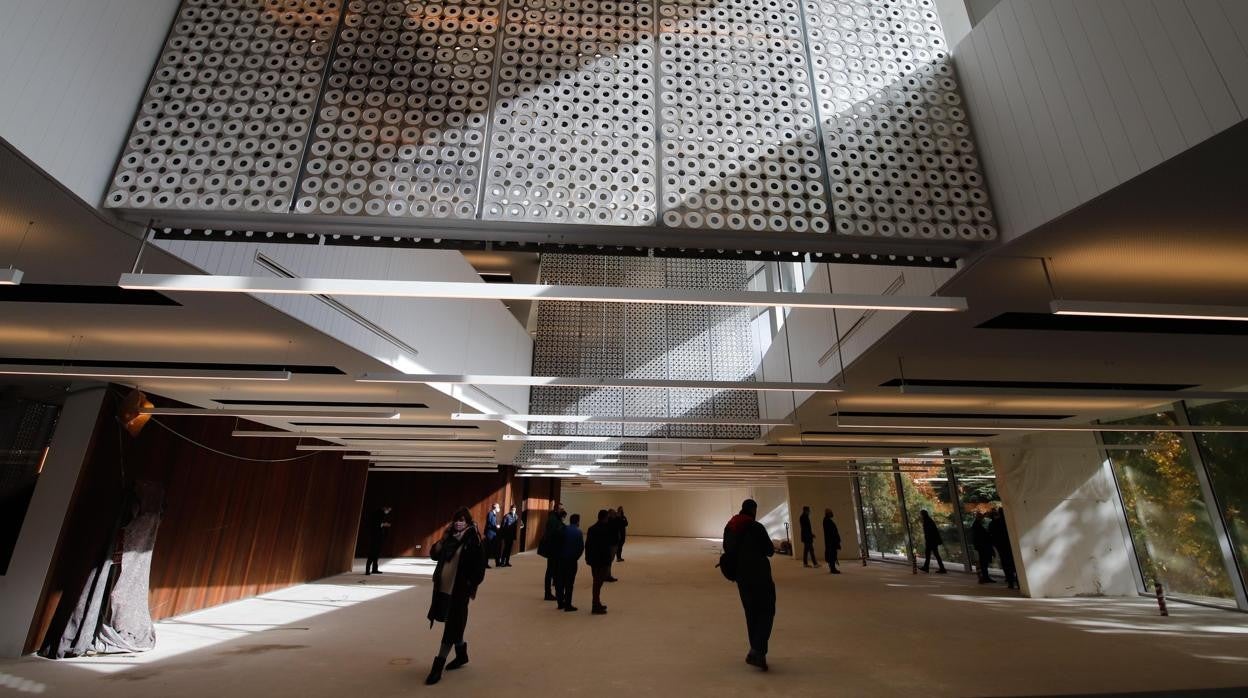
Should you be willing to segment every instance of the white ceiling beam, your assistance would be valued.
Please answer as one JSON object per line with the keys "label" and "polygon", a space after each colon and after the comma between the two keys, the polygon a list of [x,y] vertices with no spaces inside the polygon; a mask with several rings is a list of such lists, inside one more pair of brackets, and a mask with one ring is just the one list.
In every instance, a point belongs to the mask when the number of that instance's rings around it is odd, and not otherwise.
{"label": "white ceiling beam", "polygon": [[658,417],[636,416],[584,415],[529,414],[452,413],[451,418],[455,421],[509,421],[532,422],[572,423],[649,424],[746,426],[791,426],[792,422],[786,420],[753,418],[749,419],[698,417]]}
{"label": "white ceiling beam", "polygon": [[556,301],[763,307],[777,307],[915,312],[958,312],[967,310],[966,298],[927,296],[906,297],[888,295],[832,294],[668,288],[643,288],[533,284],[492,284],[480,282],[419,281],[336,278],[301,278],[127,273],[121,276],[118,285],[125,289],[171,292],[260,293],[303,295],[362,296],[470,300]]}
{"label": "white ceiling beam", "polygon": [[936,419],[918,422],[912,419],[890,420],[875,418],[864,420],[840,418],[837,426],[845,428],[896,429],[918,430],[927,429],[1028,432],[1131,432],[1154,433],[1163,432],[1204,433],[1248,433],[1248,425],[1223,425],[1195,426],[1132,424],[1071,424],[1055,421],[1037,421],[1011,420],[1007,423],[996,421],[967,422],[962,420]]}
{"label": "white ceiling beam", "polygon": [[827,383],[811,382],[689,380],[673,379],[641,379],[591,376],[567,377],[500,375],[405,374],[401,373],[366,373],[355,380],[364,383],[466,384],[475,385],[548,387],[671,389],[697,389],[734,390],[760,392],[772,391],[795,392],[843,392],[842,388]]}
{"label": "white ceiling beam", "polygon": [[521,434],[505,434],[502,438],[506,441],[597,443],[663,444],[714,445],[756,445],[764,443],[758,439],[674,438],[640,438],[620,436],[541,435]]}
{"label": "white ceiling beam", "polygon": [[462,437],[480,436],[476,433],[439,431],[433,432],[416,432],[410,429],[388,429],[383,432],[372,431],[364,432],[357,430],[322,430],[314,431],[308,430],[286,431],[238,430],[233,431],[231,436],[247,438],[290,438],[339,439],[368,436],[420,437],[425,439],[441,441],[453,441]]}

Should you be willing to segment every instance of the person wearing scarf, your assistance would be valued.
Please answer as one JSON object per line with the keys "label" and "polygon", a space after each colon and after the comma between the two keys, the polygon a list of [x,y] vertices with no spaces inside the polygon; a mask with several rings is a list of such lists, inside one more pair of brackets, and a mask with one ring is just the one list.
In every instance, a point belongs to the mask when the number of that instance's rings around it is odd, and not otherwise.
{"label": "person wearing scarf", "polygon": [[[454,515],[442,538],[431,547],[431,558],[437,562],[433,577],[433,592],[431,604],[427,617],[431,627],[436,620],[445,624],[439,653],[435,658],[429,675],[426,680],[427,685],[436,684],[442,677],[443,669],[455,670],[468,663],[467,645],[463,639],[468,617],[468,607],[485,575],[486,560],[481,537],[476,528],[468,509],[461,507]],[[445,662],[453,646],[456,656],[449,664]]]}

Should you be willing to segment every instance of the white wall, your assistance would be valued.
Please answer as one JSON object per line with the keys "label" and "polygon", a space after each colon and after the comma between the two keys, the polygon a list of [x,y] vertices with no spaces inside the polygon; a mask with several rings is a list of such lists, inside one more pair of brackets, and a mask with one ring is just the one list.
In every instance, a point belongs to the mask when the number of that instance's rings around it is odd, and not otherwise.
{"label": "white wall", "polygon": [[65,400],[51,444],[19,533],[7,573],[0,576],[0,657],[20,656],[50,568],[66,514],[72,501],[81,467],[86,458],[106,391],[102,385],[71,395]]}
{"label": "white wall", "polygon": [[1085,203],[1248,117],[1248,2],[1239,0],[1070,0],[1006,0],[998,5],[952,51],[994,202],[1003,241],[1011,240]]}
{"label": "white wall", "polygon": [[[783,488],[726,488],[701,490],[653,490],[641,492],[585,491],[563,490],[562,500],[568,513],[581,513],[583,526],[593,523],[600,509],[623,506],[629,520],[628,535],[647,536],[720,538],[727,521],[740,510],[741,502],[748,497],[758,500],[760,519],[778,508]],[[773,538],[780,539],[784,535],[772,533]],[[765,523],[771,532],[774,527]]]}
{"label": "white wall", "polygon": [[143,94],[179,4],[178,0],[0,0],[0,136],[89,204],[99,205]]}
{"label": "white wall", "polygon": [[1004,506],[1024,593],[1034,597],[1058,597],[1088,595],[1135,595],[1137,591],[1127,532],[1109,465],[1103,462],[1092,433],[1054,433],[1026,436],[990,450],[997,474],[997,486]]}
{"label": "white wall", "polygon": [[815,548],[817,559],[823,561],[824,543],[822,525],[825,508],[831,508],[842,542],[837,559],[858,559],[860,554],[857,527],[855,523],[856,511],[852,490],[852,479],[848,477],[788,477],[787,482],[787,503],[793,528],[792,536],[796,556],[801,554],[798,522],[803,506],[810,506],[812,527],[816,537]]}
{"label": "white wall", "polygon": [[[418,351],[414,356],[311,296],[259,294],[258,299],[354,348],[394,367],[397,371],[466,374],[530,375],[533,339],[501,302],[365,297],[343,297],[335,299]],[[270,272],[255,262],[259,252],[299,277],[312,277],[484,282],[458,251],[415,250],[265,243],[215,242],[167,240],[155,244],[208,273],[221,275],[272,276]],[[480,386],[480,390],[506,405],[513,413],[529,412],[528,387]]]}

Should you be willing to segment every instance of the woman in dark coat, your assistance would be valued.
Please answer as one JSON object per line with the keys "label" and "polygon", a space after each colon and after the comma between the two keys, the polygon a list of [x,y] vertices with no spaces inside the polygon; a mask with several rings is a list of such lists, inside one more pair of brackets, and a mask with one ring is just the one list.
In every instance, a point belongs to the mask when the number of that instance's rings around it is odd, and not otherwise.
{"label": "woman in dark coat", "polygon": [[[427,615],[431,626],[435,620],[445,624],[439,653],[435,659],[426,683],[432,685],[440,680],[444,669],[451,670],[458,669],[468,663],[467,644],[463,639],[467,621],[469,602],[476,597],[477,590],[485,575],[486,561],[481,537],[474,524],[469,509],[461,507],[454,515],[442,538],[431,549],[431,558],[437,561],[433,577],[433,598]],[[456,656],[449,664],[445,661],[453,646]]]}

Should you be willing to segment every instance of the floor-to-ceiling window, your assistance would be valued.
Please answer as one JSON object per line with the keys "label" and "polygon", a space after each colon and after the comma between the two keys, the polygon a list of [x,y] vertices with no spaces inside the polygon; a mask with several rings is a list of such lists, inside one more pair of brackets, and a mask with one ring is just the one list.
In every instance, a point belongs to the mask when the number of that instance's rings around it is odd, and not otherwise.
{"label": "floor-to-ceiling window", "polygon": [[[1194,435],[1203,463],[1207,469],[1218,513],[1221,517],[1233,548],[1241,577],[1248,586],[1248,434],[1228,432],[1199,432]],[[1219,402],[1186,402],[1188,418],[1192,426],[1228,426],[1248,424],[1248,401],[1223,401]]]}
{"label": "floor-to-ceiling window", "polygon": [[906,556],[908,544],[905,523],[902,517],[893,472],[874,471],[863,474],[859,478],[863,519],[869,552],[885,557]]}
{"label": "floor-to-ceiling window", "polygon": [[901,472],[906,511],[915,540],[915,548],[921,555],[925,544],[919,512],[926,510],[935,522],[943,542],[941,553],[945,561],[965,563],[966,559],[962,542],[962,528],[959,524],[947,469],[944,465],[925,466],[921,468],[907,464],[903,458]]}
{"label": "floor-to-ceiling window", "polygon": [[[1233,587],[1225,566],[1216,534],[1203,497],[1196,466],[1181,433],[1163,432],[1104,432],[1102,437],[1117,480],[1138,562],[1146,585],[1159,580],[1170,594],[1225,601],[1234,599]],[[1134,424],[1175,425],[1177,421],[1173,410],[1123,420]]]}

